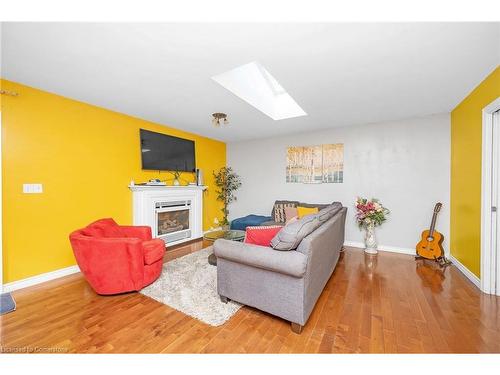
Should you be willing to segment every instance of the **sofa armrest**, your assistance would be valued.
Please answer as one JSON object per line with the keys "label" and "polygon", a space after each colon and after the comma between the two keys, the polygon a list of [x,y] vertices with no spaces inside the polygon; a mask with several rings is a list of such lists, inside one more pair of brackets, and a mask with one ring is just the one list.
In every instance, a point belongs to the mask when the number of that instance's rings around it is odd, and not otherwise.
{"label": "sofa armrest", "polygon": [[151,227],[147,226],[133,226],[121,225],[120,227],[125,234],[127,238],[138,238],[142,240],[151,240],[152,238],[152,234]]}
{"label": "sofa armrest", "polygon": [[300,278],[305,274],[307,262],[307,257],[303,254],[296,251],[278,251],[268,247],[260,246],[222,239],[217,239],[213,245],[215,257],[225,259],[250,266],[280,273]]}

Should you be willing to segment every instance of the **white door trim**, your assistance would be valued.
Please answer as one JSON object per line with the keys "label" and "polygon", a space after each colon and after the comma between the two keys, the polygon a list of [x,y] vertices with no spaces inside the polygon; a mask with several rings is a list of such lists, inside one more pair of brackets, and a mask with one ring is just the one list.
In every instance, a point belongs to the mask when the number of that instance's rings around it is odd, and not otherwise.
{"label": "white door trim", "polygon": [[2,220],[3,214],[3,208],[2,204],[3,198],[3,187],[2,183],[3,167],[2,148],[3,136],[2,117],[2,113],[0,108],[0,294],[3,293],[3,224]]}
{"label": "white door trim", "polygon": [[468,279],[479,289],[481,289],[481,282],[479,278],[453,256],[453,255],[449,254],[448,258],[457,269]]}
{"label": "white door trim", "polygon": [[492,267],[496,267],[496,258],[495,253],[496,249],[492,249],[491,242],[491,210],[492,204],[491,200],[492,172],[491,168],[492,164],[492,140],[493,114],[500,109],[500,96],[482,110],[482,173],[481,196],[481,290],[485,293],[490,294],[495,291],[494,278],[495,272],[492,272]]}

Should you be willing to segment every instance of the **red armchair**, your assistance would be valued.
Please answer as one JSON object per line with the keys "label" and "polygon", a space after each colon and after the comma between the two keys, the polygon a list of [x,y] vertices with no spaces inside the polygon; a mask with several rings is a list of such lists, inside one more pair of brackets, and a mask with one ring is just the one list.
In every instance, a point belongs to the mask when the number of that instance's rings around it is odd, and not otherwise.
{"label": "red armchair", "polygon": [[85,277],[96,293],[106,295],[140,290],[157,279],[161,273],[166,244],[160,239],[152,239],[151,228],[147,226],[120,226],[112,218],[98,220],[82,229],[72,232],[69,237],[77,263]]}

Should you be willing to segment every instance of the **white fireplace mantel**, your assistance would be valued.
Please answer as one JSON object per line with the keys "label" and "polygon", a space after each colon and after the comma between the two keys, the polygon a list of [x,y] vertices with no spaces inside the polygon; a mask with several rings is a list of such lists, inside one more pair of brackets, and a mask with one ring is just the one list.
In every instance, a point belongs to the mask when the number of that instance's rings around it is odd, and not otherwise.
{"label": "white fireplace mantel", "polygon": [[[168,246],[178,244],[195,239],[203,237],[202,223],[203,213],[203,192],[208,187],[193,185],[182,186],[142,185],[129,185],[133,198],[133,221],[134,225],[146,225],[151,227],[154,238],[161,238],[166,241]],[[158,231],[158,216],[157,218],[158,205],[167,202],[173,202],[174,206],[180,202],[186,202],[190,202],[189,208],[190,212],[189,217],[189,236],[181,238],[172,238],[170,234],[164,235],[160,235]],[[168,240],[164,237],[168,236]]]}
{"label": "white fireplace mantel", "polygon": [[128,185],[129,189],[134,192],[139,191],[154,191],[177,190],[201,190],[203,191],[209,188],[207,186],[189,185],[176,186],[172,185]]}

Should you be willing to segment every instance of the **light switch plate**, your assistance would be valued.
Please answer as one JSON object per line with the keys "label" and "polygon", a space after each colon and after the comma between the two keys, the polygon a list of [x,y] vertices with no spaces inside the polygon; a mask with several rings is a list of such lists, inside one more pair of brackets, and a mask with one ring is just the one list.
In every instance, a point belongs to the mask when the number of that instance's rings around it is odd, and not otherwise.
{"label": "light switch plate", "polygon": [[43,192],[43,185],[38,183],[36,184],[23,184],[23,193],[28,194],[39,194]]}

